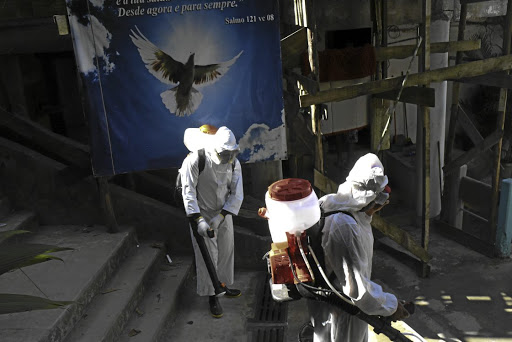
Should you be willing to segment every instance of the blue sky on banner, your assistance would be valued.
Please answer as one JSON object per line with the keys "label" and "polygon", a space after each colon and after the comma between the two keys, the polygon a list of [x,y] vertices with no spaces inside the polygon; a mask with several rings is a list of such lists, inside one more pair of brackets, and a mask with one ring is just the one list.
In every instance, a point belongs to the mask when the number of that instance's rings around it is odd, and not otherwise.
{"label": "blue sky on banner", "polygon": [[[186,128],[209,124],[217,126],[228,126],[235,134],[241,147],[239,159],[243,162],[286,159],[286,145],[282,94],[278,5],[276,0],[192,1],[166,0],[67,0],[68,9],[78,65],[84,85],[91,133],[91,151],[95,176],[180,166],[188,151],[183,143],[183,134]],[[195,65],[209,65],[222,63],[216,72],[209,69],[204,79],[211,81],[194,85],[190,93],[181,91],[177,99],[173,89],[179,84],[186,85],[190,83],[186,78],[180,79],[170,66],[168,56],[185,66],[192,53]],[[156,72],[145,66],[155,60],[155,50],[165,52],[156,59],[164,62],[164,69]],[[175,77],[162,77],[164,71]]]}

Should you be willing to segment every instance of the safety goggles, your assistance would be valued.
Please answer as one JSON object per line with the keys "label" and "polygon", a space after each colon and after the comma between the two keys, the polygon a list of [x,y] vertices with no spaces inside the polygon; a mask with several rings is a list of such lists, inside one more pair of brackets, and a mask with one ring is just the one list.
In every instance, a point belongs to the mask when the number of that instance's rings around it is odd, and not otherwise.
{"label": "safety goggles", "polygon": [[219,152],[220,151],[215,151],[219,160],[221,164],[225,164],[233,162],[233,161],[239,153],[239,150],[224,150]]}

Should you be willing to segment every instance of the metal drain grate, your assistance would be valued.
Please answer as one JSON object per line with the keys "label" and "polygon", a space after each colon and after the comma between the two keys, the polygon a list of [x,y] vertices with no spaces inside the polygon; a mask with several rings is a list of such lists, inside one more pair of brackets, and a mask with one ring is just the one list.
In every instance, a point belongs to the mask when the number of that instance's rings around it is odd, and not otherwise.
{"label": "metal drain grate", "polygon": [[288,307],[287,303],[280,303],[273,300],[269,284],[270,276],[272,276],[265,271],[258,282],[258,286],[255,298],[254,318],[248,319],[247,324],[249,335],[251,337],[250,342],[284,342],[287,325],[288,325],[287,320]]}

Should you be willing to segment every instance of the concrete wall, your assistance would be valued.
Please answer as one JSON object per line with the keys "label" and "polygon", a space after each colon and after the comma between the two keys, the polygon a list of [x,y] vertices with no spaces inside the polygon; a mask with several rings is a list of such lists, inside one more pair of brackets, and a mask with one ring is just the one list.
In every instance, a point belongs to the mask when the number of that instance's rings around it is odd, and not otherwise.
{"label": "concrete wall", "polygon": [[[11,141],[0,138],[0,195],[7,196],[15,209],[30,210],[37,214],[40,225],[60,225],[64,224],[83,225],[104,225],[106,221],[101,210],[96,182],[91,176],[72,178],[64,165]],[[190,254],[192,250],[188,221],[182,211],[172,206],[111,183],[109,186],[118,224],[135,227],[139,238],[152,240],[165,241],[168,249],[171,253]],[[268,232],[258,235],[245,228],[235,228],[235,247],[235,251],[238,265],[250,265],[259,260],[270,248],[270,238]]]}

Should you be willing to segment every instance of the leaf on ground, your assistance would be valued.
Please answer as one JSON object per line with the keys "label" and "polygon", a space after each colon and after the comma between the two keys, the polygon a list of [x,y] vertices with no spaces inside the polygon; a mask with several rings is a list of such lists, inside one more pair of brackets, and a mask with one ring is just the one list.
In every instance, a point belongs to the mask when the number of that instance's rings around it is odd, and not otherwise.
{"label": "leaf on ground", "polygon": [[109,288],[111,289],[106,289],[106,290],[101,292],[101,294],[106,294],[120,290],[121,289],[115,288]]}
{"label": "leaf on ground", "polygon": [[139,317],[142,317],[144,314],[145,313],[138,308],[136,308],[135,311]]}
{"label": "leaf on ground", "polygon": [[75,302],[69,301],[55,301],[45,298],[27,295],[17,294],[8,294],[2,293],[0,296],[0,315],[20,312],[36,310],[42,310],[62,308]]}
{"label": "leaf on ground", "polygon": [[135,336],[140,333],[141,333],[141,331],[136,329],[131,329],[129,333],[127,334],[131,337]]}

